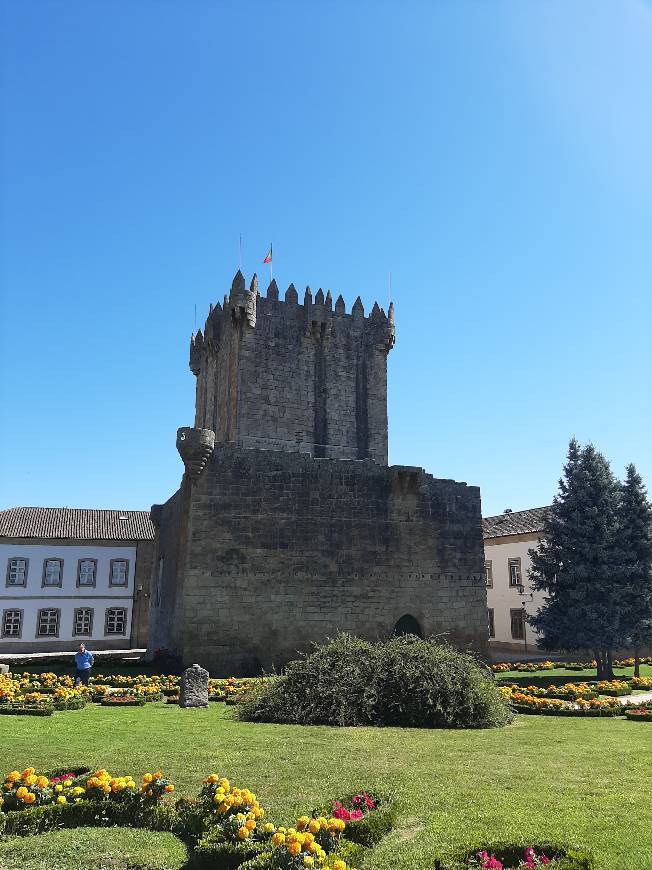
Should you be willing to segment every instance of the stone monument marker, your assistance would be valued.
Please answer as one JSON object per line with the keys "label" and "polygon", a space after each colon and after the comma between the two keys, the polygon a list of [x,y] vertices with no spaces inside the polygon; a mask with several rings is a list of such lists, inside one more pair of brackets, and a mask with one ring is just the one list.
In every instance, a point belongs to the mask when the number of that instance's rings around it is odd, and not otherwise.
{"label": "stone monument marker", "polygon": [[209,673],[198,664],[195,663],[183,672],[180,685],[179,704],[182,708],[197,707],[208,707],[208,685]]}

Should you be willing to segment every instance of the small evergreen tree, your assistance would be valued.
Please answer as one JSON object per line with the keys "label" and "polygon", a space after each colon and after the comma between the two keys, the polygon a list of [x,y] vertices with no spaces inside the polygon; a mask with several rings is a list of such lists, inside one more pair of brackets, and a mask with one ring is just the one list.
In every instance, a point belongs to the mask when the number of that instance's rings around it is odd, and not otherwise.
{"label": "small evergreen tree", "polygon": [[619,516],[619,540],[623,590],[625,606],[624,625],[628,639],[635,652],[635,676],[640,676],[639,648],[652,640],[652,507],[648,501],[646,491],[641,478],[634,465],[630,463],[626,470],[626,479],[622,487]]}
{"label": "small evergreen tree", "polygon": [[527,619],[542,636],[538,644],[544,649],[593,650],[597,665],[598,679],[613,678],[611,650],[624,642],[623,598],[621,591],[617,543],[618,537],[619,487],[605,458],[590,445],[581,450],[576,440],[571,439],[563,477],[544,527],[538,547],[530,552],[532,567],[530,574],[534,587],[547,593],[544,604],[537,614]]}

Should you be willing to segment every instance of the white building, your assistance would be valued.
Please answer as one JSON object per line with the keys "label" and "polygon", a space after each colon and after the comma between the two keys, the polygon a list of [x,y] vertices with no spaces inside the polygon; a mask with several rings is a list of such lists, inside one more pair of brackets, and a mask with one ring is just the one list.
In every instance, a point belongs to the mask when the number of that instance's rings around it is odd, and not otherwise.
{"label": "white building", "polygon": [[4,583],[0,587],[0,653],[72,651],[82,640],[91,650],[120,649],[146,645],[150,579],[154,531],[148,512],[84,509],[19,507],[0,511],[0,570],[4,569]]}
{"label": "white building", "polygon": [[529,581],[531,562],[528,552],[537,546],[549,506],[521,511],[506,511],[500,515],[483,519],[488,616],[490,644],[491,648],[528,652],[536,650],[537,633],[525,620],[525,614],[534,615],[543,604],[544,593],[533,589]]}

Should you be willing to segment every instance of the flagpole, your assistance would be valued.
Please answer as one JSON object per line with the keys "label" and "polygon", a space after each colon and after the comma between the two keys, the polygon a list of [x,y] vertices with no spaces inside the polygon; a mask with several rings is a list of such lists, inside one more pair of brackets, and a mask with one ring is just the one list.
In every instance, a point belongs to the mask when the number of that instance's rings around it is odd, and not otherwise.
{"label": "flagpole", "polygon": [[242,271],[242,234],[239,234],[239,270]]}
{"label": "flagpole", "polygon": [[389,299],[389,303],[391,306],[392,298],[392,280],[391,271],[389,271],[389,280],[388,285]]}
{"label": "flagpole", "polygon": [[270,285],[273,279],[273,258],[272,243],[270,243]]}

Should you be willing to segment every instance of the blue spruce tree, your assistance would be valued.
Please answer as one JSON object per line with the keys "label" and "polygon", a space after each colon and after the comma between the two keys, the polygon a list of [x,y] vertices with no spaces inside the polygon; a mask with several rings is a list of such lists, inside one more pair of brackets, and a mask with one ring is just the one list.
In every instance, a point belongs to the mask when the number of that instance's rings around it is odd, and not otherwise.
{"label": "blue spruce tree", "polygon": [[619,520],[619,486],[605,458],[590,445],[582,449],[574,438],[570,443],[564,472],[537,549],[529,551],[532,561],[530,577],[535,588],[547,593],[544,604],[537,614],[527,619],[542,636],[538,644],[544,649],[593,651],[599,679],[612,679],[612,650],[624,643],[626,632],[623,610],[622,574],[619,570],[618,532]]}
{"label": "blue spruce tree", "polygon": [[639,648],[652,642],[652,507],[648,501],[642,480],[634,465],[630,463],[627,467],[625,481],[622,487],[619,514],[619,541],[624,603],[624,626],[629,644],[635,650],[635,676],[640,676]]}

